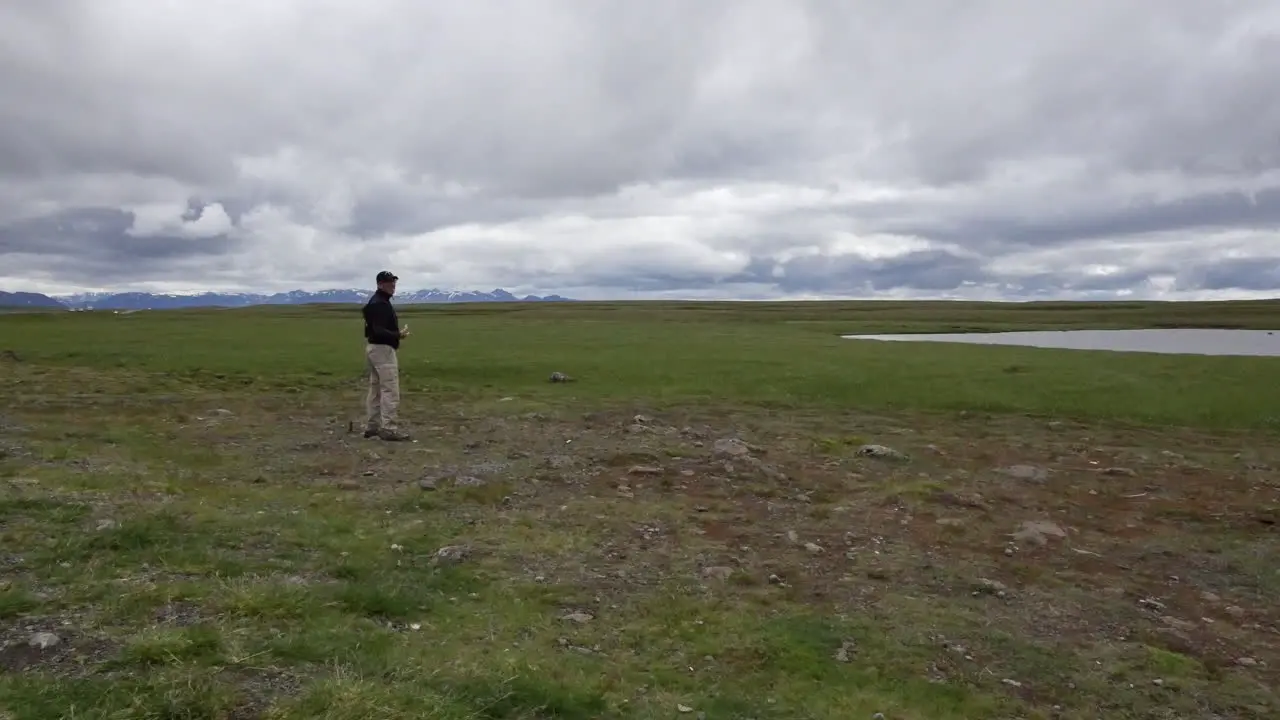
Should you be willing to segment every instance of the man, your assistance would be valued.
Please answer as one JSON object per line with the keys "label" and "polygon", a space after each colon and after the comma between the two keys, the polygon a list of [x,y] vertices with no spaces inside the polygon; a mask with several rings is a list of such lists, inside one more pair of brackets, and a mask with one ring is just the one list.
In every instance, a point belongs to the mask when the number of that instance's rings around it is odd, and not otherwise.
{"label": "man", "polygon": [[376,277],[377,289],[363,308],[366,361],[369,379],[366,401],[366,418],[365,438],[377,437],[389,441],[406,441],[410,436],[398,429],[399,382],[397,353],[401,340],[409,335],[408,327],[399,327],[397,314],[390,300],[395,293],[398,277],[388,271],[380,271]]}

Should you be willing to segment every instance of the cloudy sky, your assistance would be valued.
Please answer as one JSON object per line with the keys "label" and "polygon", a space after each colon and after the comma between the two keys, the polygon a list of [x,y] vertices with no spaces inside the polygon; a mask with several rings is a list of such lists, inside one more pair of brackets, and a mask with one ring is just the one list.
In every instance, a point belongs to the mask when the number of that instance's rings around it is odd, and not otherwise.
{"label": "cloudy sky", "polygon": [[397,270],[403,287],[558,292],[575,297],[1249,297],[1278,293],[1280,276],[1280,3],[1273,0],[696,0],[365,0],[44,0],[0,4],[0,289],[61,293],[88,290],[278,290],[368,286],[379,268]]}

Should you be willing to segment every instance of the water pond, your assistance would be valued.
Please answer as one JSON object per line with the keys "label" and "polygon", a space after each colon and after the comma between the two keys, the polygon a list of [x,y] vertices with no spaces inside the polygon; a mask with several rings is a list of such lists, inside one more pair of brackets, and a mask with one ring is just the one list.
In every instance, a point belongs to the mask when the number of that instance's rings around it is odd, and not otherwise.
{"label": "water pond", "polygon": [[1280,330],[1194,329],[1173,329],[1026,331],[979,333],[862,335],[844,335],[845,339],[918,342],[939,342],[1033,347],[1042,348],[1178,354],[1242,356],[1280,356]]}

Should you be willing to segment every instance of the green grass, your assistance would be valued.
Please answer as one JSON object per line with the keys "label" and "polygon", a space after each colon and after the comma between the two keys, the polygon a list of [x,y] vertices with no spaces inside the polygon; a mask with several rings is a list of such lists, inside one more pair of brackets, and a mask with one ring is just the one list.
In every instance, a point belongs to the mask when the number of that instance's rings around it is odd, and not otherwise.
{"label": "green grass", "polygon": [[[1280,428],[1280,385],[1272,381],[1280,361],[1270,358],[1201,357],[909,343],[881,344],[840,339],[842,333],[975,331],[1095,327],[1280,327],[1280,302],[1165,304],[1158,303],[982,305],[973,303],[633,304],[530,304],[458,306],[411,306],[401,311],[414,332],[400,356],[407,389],[472,398],[510,392],[537,399],[575,398],[586,401],[708,402],[719,399],[773,406],[1033,413],[1160,424]],[[288,308],[147,312],[120,316],[95,313],[11,316],[0,322],[0,344],[35,364],[121,370],[137,377],[124,391],[159,393],[192,387],[290,392],[344,388],[363,371],[357,310],[344,307]],[[579,379],[568,392],[544,382],[553,370]]]}
{"label": "green grass", "polygon": [[[1280,359],[1192,357],[844,341],[843,333],[1094,327],[1269,327],[1280,323],[1280,304],[587,303],[415,307],[402,310],[414,333],[401,352],[404,420],[419,442],[389,445],[347,433],[362,404],[362,343],[355,309],[327,307],[132,313],[11,314],[0,317],[0,690],[0,718],[695,718],[1065,718],[1274,717],[1280,712],[1278,627],[1280,466]],[[1009,536],[1028,520],[1051,520],[1066,529],[1066,539],[1012,546]],[[1053,471],[1040,483],[995,472],[1008,464],[1037,464]],[[749,459],[718,457],[715,440],[735,436],[752,444]],[[910,459],[886,462],[856,455],[862,443],[888,444]],[[42,651],[27,644],[35,632],[54,632],[62,642]],[[443,546],[468,548],[459,563],[437,559]],[[575,377],[570,385],[546,382],[552,370]],[[454,476],[479,476],[480,486],[455,486]]]}

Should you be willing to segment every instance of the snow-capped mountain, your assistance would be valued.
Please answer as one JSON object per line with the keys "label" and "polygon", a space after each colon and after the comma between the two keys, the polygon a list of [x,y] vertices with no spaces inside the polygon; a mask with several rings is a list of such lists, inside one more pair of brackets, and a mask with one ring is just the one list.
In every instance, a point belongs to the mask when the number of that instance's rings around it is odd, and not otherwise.
{"label": "snow-capped mountain", "polygon": [[[370,290],[352,289],[331,289],[312,292],[299,290],[272,294],[234,293],[209,293],[186,295],[129,292],[123,293],[87,293],[55,296],[51,297],[34,293],[0,293],[0,305],[10,305],[54,307],[60,305],[74,310],[87,309],[168,309],[202,307],[244,307],[256,305],[294,305],[318,303],[364,303],[370,295]],[[567,302],[572,300],[556,295],[541,296],[527,295],[521,298],[501,289],[485,292],[474,291],[466,292],[429,289],[416,291],[399,291],[394,299],[397,305],[438,303],[487,302]]]}

